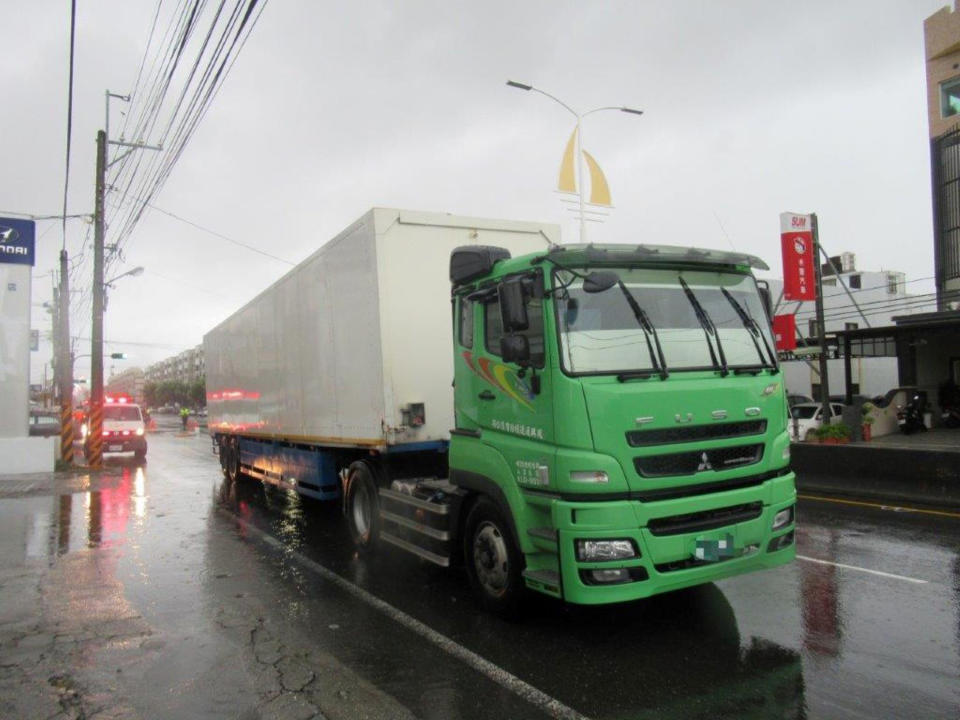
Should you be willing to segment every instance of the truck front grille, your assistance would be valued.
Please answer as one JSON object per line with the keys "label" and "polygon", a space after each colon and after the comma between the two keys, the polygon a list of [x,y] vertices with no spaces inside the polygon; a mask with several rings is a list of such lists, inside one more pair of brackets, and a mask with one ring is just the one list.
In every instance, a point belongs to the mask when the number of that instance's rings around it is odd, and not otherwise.
{"label": "truck front grille", "polygon": [[738,523],[755,519],[762,514],[762,502],[757,502],[698,512],[649,520],[648,529],[654,536],[666,536],[711,530]]}
{"label": "truck front grille", "polygon": [[717,423],[702,425],[631,431],[626,433],[627,442],[632,447],[711,440],[729,439],[737,437],[762,434],[766,431],[767,421],[762,419],[728,423]]}
{"label": "truck front grille", "polygon": [[763,455],[764,445],[760,444],[719,448],[701,451],[691,451],[634,458],[635,470],[643,477],[656,477],[689,475],[709,470],[720,471],[747,466],[759,462]]}

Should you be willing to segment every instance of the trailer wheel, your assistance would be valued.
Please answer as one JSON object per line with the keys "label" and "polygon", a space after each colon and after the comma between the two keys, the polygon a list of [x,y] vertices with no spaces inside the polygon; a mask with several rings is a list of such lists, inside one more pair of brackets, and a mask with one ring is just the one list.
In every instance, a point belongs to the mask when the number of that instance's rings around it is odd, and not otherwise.
{"label": "trailer wheel", "polygon": [[512,538],[508,524],[497,505],[487,498],[481,497],[471,509],[466,521],[464,536],[464,559],[470,583],[481,605],[488,611],[506,617],[516,617],[521,611],[524,589],[522,579],[522,556]]}
{"label": "trailer wheel", "polygon": [[241,473],[240,468],[240,455],[238,443],[234,438],[226,445],[225,452],[226,465],[225,469],[227,480],[232,483],[236,482],[240,477]]}
{"label": "trailer wheel", "polygon": [[370,551],[375,547],[379,533],[379,520],[378,491],[371,468],[364,462],[358,461],[351,464],[349,468],[345,506],[345,512],[350,535],[355,545],[362,551]]}

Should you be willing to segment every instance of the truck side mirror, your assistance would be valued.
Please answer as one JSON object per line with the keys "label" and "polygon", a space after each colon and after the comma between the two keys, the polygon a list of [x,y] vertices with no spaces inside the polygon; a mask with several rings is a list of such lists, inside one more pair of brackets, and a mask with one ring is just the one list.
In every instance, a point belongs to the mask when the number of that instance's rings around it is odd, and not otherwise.
{"label": "truck side mirror", "polygon": [[503,329],[505,333],[510,333],[527,330],[529,325],[524,294],[523,281],[520,277],[503,281],[498,288],[499,302]]}
{"label": "truck side mirror", "polygon": [[588,274],[583,281],[583,292],[593,294],[603,292],[611,288],[619,283],[620,279],[616,272],[609,271],[595,271]]}
{"label": "truck side mirror", "polygon": [[506,335],[501,337],[500,344],[501,356],[504,362],[509,362],[524,366],[529,365],[530,359],[530,350],[528,338],[524,335]]}

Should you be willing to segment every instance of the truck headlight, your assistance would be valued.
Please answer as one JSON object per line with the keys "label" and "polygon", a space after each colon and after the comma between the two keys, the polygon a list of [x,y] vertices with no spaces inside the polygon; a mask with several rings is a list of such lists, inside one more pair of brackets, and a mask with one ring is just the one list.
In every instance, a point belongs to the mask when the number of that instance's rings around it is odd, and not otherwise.
{"label": "truck headlight", "polygon": [[571,471],[570,476],[571,482],[591,484],[607,484],[609,480],[607,473],[603,471]]}
{"label": "truck headlight", "polygon": [[144,433],[144,429],[142,428],[137,428],[135,432],[137,436],[142,436]]}
{"label": "truck headlight", "polygon": [[779,511],[774,516],[771,529],[775,531],[789,524],[793,521],[794,511],[794,506],[790,506]]}
{"label": "truck headlight", "polygon": [[602,562],[629,559],[638,557],[638,552],[632,540],[628,539],[604,540],[578,539],[576,543],[577,559],[582,562]]}

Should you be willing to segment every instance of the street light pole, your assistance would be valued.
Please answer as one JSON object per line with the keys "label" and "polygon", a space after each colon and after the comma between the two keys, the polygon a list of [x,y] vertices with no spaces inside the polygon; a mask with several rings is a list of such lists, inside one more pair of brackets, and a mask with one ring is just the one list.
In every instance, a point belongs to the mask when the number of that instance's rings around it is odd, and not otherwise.
{"label": "street light pole", "polygon": [[642,115],[644,111],[622,106],[608,106],[596,108],[583,113],[577,111],[555,96],[531,85],[508,80],[506,84],[517,89],[536,92],[547,97],[562,106],[576,118],[576,134],[575,150],[577,154],[576,177],[579,205],[580,231],[580,242],[586,242],[586,226],[584,200],[583,142],[582,137],[582,121],[585,116],[602,111],[615,110],[631,114]]}

